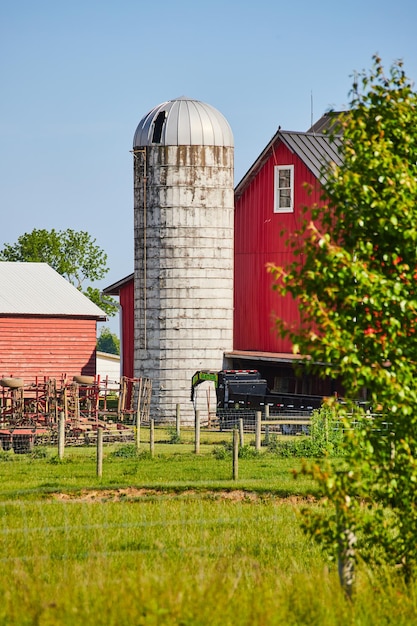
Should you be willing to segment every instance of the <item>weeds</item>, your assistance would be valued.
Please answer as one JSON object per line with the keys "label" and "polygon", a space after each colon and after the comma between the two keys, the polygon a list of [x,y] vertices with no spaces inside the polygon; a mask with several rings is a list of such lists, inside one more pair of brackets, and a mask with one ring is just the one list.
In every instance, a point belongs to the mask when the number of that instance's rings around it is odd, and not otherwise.
{"label": "weeds", "polygon": [[[213,456],[218,460],[232,459],[233,446],[232,443],[226,442],[220,446],[216,446],[213,450]],[[253,447],[249,445],[239,447],[238,454],[239,458],[246,459],[251,459],[259,457],[260,453]]]}
{"label": "weeds", "polygon": [[30,454],[30,458],[33,459],[43,459],[48,458],[49,454],[46,448],[41,446],[35,446],[31,452]]}
{"label": "weeds", "polygon": [[295,457],[304,458],[339,457],[344,454],[343,445],[343,429],[340,421],[335,415],[334,411],[330,407],[324,406],[319,409],[314,411],[311,417],[310,430],[310,436],[303,436],[288,440],[283,440],[275,434],[271,434],[268,446],[268,450],[284,458]]}
{"label": "weeds", "polygon": [[0,462],[7,462],[14,461],[15,459],[14,452],[12,449],[8,451],[0,450]]}
{"label": "weeds", "polygon": [[119,447],[110,454],[110,457],[115,458],[136,458],[139,456],[137,448],[135,444],[126,444]]}
{"label": "weeds", "polygon": [[169,440],[169,443],[173,444],[177,444],[181,443],[181,437],[176,428],[176,426],[170,426],[167,428]]}

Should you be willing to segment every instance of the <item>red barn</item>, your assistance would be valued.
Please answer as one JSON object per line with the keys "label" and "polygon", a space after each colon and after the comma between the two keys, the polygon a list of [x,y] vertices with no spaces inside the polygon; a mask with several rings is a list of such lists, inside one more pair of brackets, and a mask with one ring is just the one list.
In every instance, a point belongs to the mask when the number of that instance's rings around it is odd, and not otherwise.
{"label": "red barn", "polygon": [[319,381],[296,381],[290,363],[294,360],[289,340],[281,338],[274,329],[274,320],[277,316],[287,322],[296,323],[299,319],[298,303],[290,296],[284,298],[272,290],[272,278],[266,269],[267,263],[272,262],[279,265],[286,265],[292,261],[292,250],[286,245],[287,235],[282,236],[282,232],[291,233],[298,229],[303,218],[303,208],[321,202],[321,183],[323,179],[323,168],[331,162],[340,163],[341,159],[338,149],[340,142],[338,138],[332,140],[321,132],[332,118],[326,116],[307,132],[292,132],[279,130],[259,156],[235,189],[234,324],[234,351],[226,356],[232,359],[234,367],[255,367],[262,370],[271,387],[277,390],[308,393],[320,393],[329,391],[319,387]]}
{"label": "red barn", "polygon": [[96,322],[108,319],[103,311],[48,265],[44,263],[24,263],[0,262],[0,377],[14,376],[24,379],[25,384],[30,384],[43,377],[60,379],[63,374],[70,380],[76,375],[96,375]]}

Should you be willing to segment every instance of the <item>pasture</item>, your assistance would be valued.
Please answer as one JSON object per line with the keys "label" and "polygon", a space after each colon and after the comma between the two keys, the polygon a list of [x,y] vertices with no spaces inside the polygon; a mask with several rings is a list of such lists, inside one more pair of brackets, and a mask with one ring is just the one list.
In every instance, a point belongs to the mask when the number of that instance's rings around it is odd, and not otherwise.
{"label": "pasture", "polygon": [[158,431],[153,459],[148,450],[146,428],[138,455],[130,444],[105,445],[102,478],[96,476],[95,447],[68,447],[61,461],[54,447],[35,448],[33,454],[19,455],[12,451],[0,453],[0,624],[76,625],[164,625],[193,626],[266,625],[351,625],[417,624],[416,587],[405,588],[392,572],[370,571],[359,565],[357,589],[352,603],[343,596],[335,567],[312,540],[301,532],[298,517],[302,507],[321,506],[318,491],[308,478],[294,479],[290,469],[301,466],[298,459],[283,459],[263,448],[259,454],[253,454],[249,445],[239,460],[239,479],[232,480],[232,459],[224,444],[230,442],[231,433],[201,432],[200,454],[193,453],[192,433],[182,432],[181,443],[170,443],[171,431]]}

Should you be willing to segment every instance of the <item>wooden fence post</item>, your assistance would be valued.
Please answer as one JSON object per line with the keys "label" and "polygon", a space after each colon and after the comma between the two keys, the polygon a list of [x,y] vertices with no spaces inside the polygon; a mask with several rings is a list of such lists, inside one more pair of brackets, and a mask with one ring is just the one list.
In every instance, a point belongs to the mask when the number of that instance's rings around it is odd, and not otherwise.
{"label": "wooden fence post", "polygon": [[136,426],[135,437],[135,445],[137,450],[139,450],[140,446],[140,429],[141,427],[140,422],[137,422]]}
{"label": "wooden fence post", "polygon": [[65,442],[65,414],[64,412],[60,412],[59,418],[58,431],[58,456],[60,460],[62,460],[64,456]]}
{"label": "wooden fence post", "polygon": [[103,430],[100,426],[97,430],[97,477],[100,478],[102,477],[103,459]]}
{"label": "wooden fence post", "polygon": [[244,447],[244,433],[243,422],[243,418],[239,418],[239,433],[240,443],[240,447]]}
{"label": "wooden fence post", "polygon": [[[269,440],[270,430],[269,424],[265,424],[265,444],[267,445],[269,444]],[[270,412],[270,408],[268,404],[265,404],[264,409],[264,418],[267,422],[269,420]]]}
{"label": "wooden fence post", "polygon": [[238,464],[239,442],[239,436],[237,428],[233,429],[233,480],[238,480]]}
{"label": "wooden fence post", "polygon": [[255,430],[255,447],[256,451],[260,451],[261,449],[261,411],[256,411]]}
{"label": "wooden fence post", "polygon": [[[138,451],[140,447],[141,431],[140,433],[141,425],[141,412],[142,408],[141,405],[142,387],[143,383],[142,382],[142,378],[140,378],[138,393],[137,401],[136,420],[136,427],[135,440],[136,448]],[[132,392],[133,394],[133,389]]]}
{"label": "wooden fence post", "polygon": [[176,404],[176,431],[177,437],[179,440],[180,436],[180,403]]}
{"label": "wooden fence post", "polygon": [[155,439],[155,422],[153,418],[151,418],[150,421],[150,453],[152,459],[154,457]]}
{"label": "wooden fence post", "polygon": [[196,409],[195,414],[195,453],[198,454],[200,453],[200,411]]}

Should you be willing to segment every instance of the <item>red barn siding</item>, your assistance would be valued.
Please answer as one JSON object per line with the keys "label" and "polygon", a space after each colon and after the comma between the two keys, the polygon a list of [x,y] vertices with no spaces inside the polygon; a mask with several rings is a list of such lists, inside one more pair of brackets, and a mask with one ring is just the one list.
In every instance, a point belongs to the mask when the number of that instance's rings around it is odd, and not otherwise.
{"label": "red barn siding", "polygon": [[[267,262],[285,265],[293,260],[291,250],[285,245],[286,237],[280,234],[282,230],[291,232],[299,227],[302,217],[302,208],[320,200],[320,194],[315,177],[299,158],[280,142],[271,153],[270,157],[236,200],[235,211],[234,338],[234,349],[267,352],[291,352],[291,345],[288,340],[278,337],[273,325],[273,316],[278,317],[288,322],[299,322],[299,314],[296,302],[290,296],[283,298],[272,290],[272,280],[266,269]],[[274,213],[274,165],[294,165],[294,213]],[[310,195],[304,187],[305,182],[315,189]]]}
{"label": "red barn siding", "polygon": [[119,289],[119,300],[122,313],[122,375],[133,378],[134,366],[133,368],[134,360],[134,283],[133,278]]}
{"label": "red barn siding", "polygon": [[71,318],[29,317],[18,317],[0,317],[0,376],[14,376],[23,378],[26,384],[33,383],[37,377],[60,378],[64,373],[70,381],[74,375],[96,375],[96,320]]}

